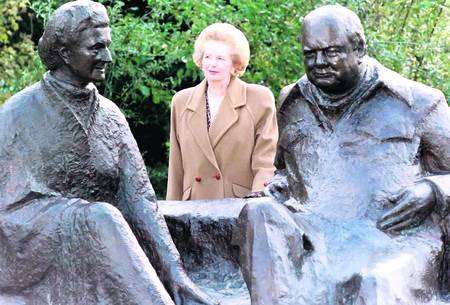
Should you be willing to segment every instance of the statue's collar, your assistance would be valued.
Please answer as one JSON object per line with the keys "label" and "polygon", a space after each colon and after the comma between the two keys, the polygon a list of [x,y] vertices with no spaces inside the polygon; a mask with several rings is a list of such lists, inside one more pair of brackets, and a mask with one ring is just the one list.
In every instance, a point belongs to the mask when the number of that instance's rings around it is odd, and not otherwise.
{"label": "statue's collar", "polygon": [[43,87],[48,96],[50,101],[60,107],[64,107],[69,110],[87,135],[90,133],[90,128],[93,124],[96,113],[99,107],[99,94],[94,84],[90,83],[85,87],[81,88],[69,83],[56,78],[51,72],[47,72],[44,76],[42,83],[43,83]]}
{"label": "statue's collar", "polygon": [[79,87],[58,78],[51,72],[47,72],[44,76],[43,80],[46,85],[54,90],[66,100],[73,102],[78,102],[83,103],[90,102],[96,99],[98,92],[94,84],[90,83],[84,87]]}
{"label": "statue's collar", "polygon": [[383,66],[374,59],[371,59],[377,66],[379,73],[379,83],[383,86],[399,99],[404,102],[410,107],[413,105],[413,97],[410,85],[411,81],[405,78],[399,74],[391,70],[390,70]]}

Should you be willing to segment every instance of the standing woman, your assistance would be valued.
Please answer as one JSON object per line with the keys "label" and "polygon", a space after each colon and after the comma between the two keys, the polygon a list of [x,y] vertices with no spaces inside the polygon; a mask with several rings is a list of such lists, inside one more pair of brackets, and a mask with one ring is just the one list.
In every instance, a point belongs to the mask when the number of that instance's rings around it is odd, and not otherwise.
{"label": "standing woman", "polygon": [[249,44],[243,33],[234,26],[224,23],[215,23],[205,28],[196,40],[193,58],[197,66],[202,70],[205,77],[201,83],[194,87],[179,91],[172,99],[169,166],[167,196],[167,200],[182,200],[215,199],[230,197],[261,196],[266,183],[272,178],[275,169],[273,165],[278,135],[274,97],[270,90],[264,86],[246,83],[238,78],[245,72],[250,56]]}

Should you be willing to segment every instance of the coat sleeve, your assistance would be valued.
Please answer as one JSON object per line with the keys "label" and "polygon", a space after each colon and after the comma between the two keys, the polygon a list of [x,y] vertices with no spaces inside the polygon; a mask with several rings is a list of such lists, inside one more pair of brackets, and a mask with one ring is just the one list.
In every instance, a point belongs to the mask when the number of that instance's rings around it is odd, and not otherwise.
{"label": "coat sleeve", "polygon": [[263,108],[262,114],[256,124],[255,137],[255,142],[252,157],[252,162],[251,166],[254,177],[252,185],[252,192],[263,190],[267,182],[273,177],[275,168],[274,165],[274,161],[278,136],[278,128],[277,124],[275,104],[273,95],[270,90],[266,89],[268,91],[266,97],[265,96],[266,101],[262,102]]}
{"label": "coat sleeve", "polygon": [[427,173],[425,179],[431,183],[435,191],[436,205],[437,212],[444,216],[448,215],[450,211],[450,109],[444,97],[440,92],[440,98],[435,106],[428,115],[422,126],[421,151],[421,158],[422,164]]}
{"label": "coat sleeve", "polygon": [[33,147],[33,137],[26,133],[29,129],[24,125],[24,121],[33,123],[33,119],[25,114],[29,111],[25,105],[24,101],[28,103],[35,102],[31,98],[19,93],[11,98],[0,110],[0,213],[11,208],[16,209],[25,205],[34,199],[41,198],[56,197],[61,195],[48,188],[45,182],[36,175],[36,171],[39,167],[39,163],[33,158],[33,154],[37,154]]}
{"label": "coat sleeve", "polygon": [[169,155],[168,178],[166,200],[181,200],[183,191],[183,180],[184,172],[183,168],[181,151],[178,139],[177,128],[177,114],[175,104],[177,97],[176,94],[172,100],[171,112],[170,131],[170,144]]}

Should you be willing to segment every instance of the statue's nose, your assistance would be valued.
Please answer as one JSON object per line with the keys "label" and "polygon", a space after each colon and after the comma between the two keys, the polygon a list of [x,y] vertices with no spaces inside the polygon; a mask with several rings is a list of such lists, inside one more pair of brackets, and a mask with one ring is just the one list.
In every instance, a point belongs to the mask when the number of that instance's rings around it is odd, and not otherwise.
{"label": "statue's nose", "polygon": [[110,52],[108,48],[104,49],[100,54],[100,57],[101,61],[106,62],[111,62],[112,60],[111,52]]}
{"label": "statue's nose", "polygon": [[327,65],[327,62],[325,54],[321,51],[319,50],[316,55],[315,65],[316,64],[318,66],[323,66]]}

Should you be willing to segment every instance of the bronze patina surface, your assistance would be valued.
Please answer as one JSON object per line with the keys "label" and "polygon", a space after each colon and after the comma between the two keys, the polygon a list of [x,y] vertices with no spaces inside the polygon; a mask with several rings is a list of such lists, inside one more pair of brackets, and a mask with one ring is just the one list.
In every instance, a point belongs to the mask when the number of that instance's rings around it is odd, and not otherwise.
{"label": "bronze patina surface", "polygon": [[266,191],[276,200],[245,205],[240,217],[244,237],[241,242],[241,263],[253,305],[275,305],[372,304],[385,305],[438,304],[439,292],[444,298],[449,289],[448,274],[448,209],[450,202],[450,111],[444,96],[440,91],[407,79],[386,68],[366,54],[366,43],[360,19],[351,11],[339,5],[321,7],[308,14],[302,22],[302,44],[306,76],[283,89],[278,116],[280,134],[276,159],[277,173]]}
{"label": "bronze patina surface", "polygon": [[112,60],[108,47],[111,41],[109,22],[105,7],[97,2],[82,0],[63,4],[50,18],[39,44],[39,55],[49,70],[41,81],[13,96],[0,110],[0,294],[5,302],[42,305],[47,304],[75,305],[86,304],[159,304],[216,304],[192,283],[183,269],[178,251],[172,241],[164,219],[159,210],[156,198],[137,145],[124,116],[113,102],[100,95],[92,82],[104,80],[106,65]]}

